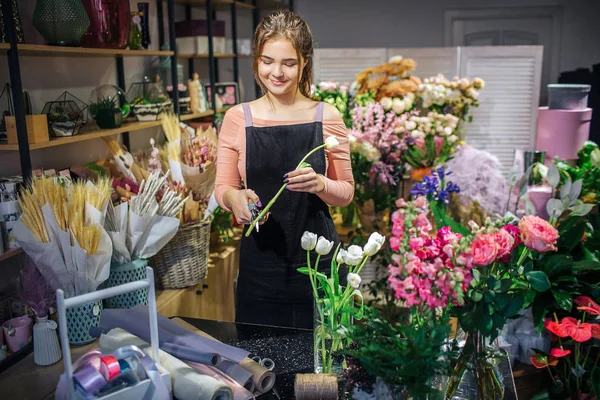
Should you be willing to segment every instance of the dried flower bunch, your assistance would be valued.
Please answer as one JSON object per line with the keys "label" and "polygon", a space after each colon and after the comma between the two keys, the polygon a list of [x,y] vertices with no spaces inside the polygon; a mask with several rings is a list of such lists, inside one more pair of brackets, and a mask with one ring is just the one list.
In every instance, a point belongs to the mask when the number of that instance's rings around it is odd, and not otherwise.
{"label": "dried flower bunch", "polygon": [[421,80],[416,77],[410,76],[410,72],[414,70],[416,65],[413,59],[398,57],[393,57],[389,62],[383,63],[376,67],[365,69],[356,76],[356,83],[358,87],[357,94],[363,94],[369,92],[373,92],[376,102],[385,97],[391,97],[404,96],[410,93],[414,93],[418,91]]}

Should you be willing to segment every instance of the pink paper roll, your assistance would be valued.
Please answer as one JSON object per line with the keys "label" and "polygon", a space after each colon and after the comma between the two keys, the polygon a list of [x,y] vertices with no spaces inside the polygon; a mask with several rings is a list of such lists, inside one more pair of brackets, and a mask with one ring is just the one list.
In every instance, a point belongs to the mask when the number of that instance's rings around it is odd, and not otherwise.
{"label": "pink paper roll", "polygon": [[551,110],[546,107],[540,107],[538,111],[538,123],[536,149],[546,151],[546,164],[549,164],[553,158],[557,156],[565,160],[572,160],[577,159],[577,153],[583,146],[585,142],[589,137],[589,132],[592,113],[592,109],[588,108],[584,110]]}

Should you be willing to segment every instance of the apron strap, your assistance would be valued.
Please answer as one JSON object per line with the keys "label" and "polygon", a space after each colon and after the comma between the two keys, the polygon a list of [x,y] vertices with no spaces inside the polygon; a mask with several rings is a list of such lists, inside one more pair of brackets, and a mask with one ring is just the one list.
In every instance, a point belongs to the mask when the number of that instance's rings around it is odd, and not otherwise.
{"label": "apron strap", "polygon": [[252,116],[249,105],[248,103],[242,103],[246,125],[246,127],[251,127],[252,125]]}
{"label": "apron strap", "polygon": [[322,122],[323,118],[323,110],[324,104],[323,102],[319,102],[317,106],[317,108],[315,118],[315,122]]}

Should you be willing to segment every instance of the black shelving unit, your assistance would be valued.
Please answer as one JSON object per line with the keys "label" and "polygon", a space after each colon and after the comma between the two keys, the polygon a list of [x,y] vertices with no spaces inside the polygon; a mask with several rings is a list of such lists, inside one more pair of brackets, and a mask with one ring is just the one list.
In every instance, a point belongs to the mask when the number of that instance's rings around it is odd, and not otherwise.
{"label": "black shelving unit", "polygon": [[[65,55],[114,56],[117,75],[117,83],[122,89],[126,88],[124,65],[124,56],[151,56],[168,54],[171,58],[171,78],[174,90],[172,99],[175,114],[180,117],[179,110],[177,64],[178,58],[175,31],[175,5],[182,5],[186,7],[186,18],[191,19],[191,7],[204,7],[206,11],[209,51],[207,58],[209,66],[212,112],[185,118],[202,117],[217,113],[215,97],[215,85],[218,80],[218,58],[215,54],[213,44],[213,22],[216,10],[229,9],[231,15],[233,52],[232,56],[233,62],[234,80],[239,83],[239,58],[237,46],[238,31],[237,26],[238,10],[241,8],[252,9],[253,29],[256,29],[260,16],[260,11],[281,8],[293,9],[293,0],[289,0],[284,4],[274,0],[251,0],[253,2],[232,0],[156,0],[159,49],[162,49],[168,37],[170,52],[91,49],[18,44],[15,27],[12,18],[12,0],[1,0],[4,24],[10,43],[0,45],[7,53],[18,143],[18,149],[13,145],[0,145],[0,152],[7,150],[18,150],[22,176],[25,181],[30,180],[32,171],[31,151],[42,148],[118,134],[122,134],[123,144],[129,148],[129,129],[135,129],[132,123],[121,129],[96,132],[84,138],[80,138],[81,133],[70,139],[63,138],[42,144],[29,144],[27,135],[20,64],[20,52],[36,55]],[[159,123],[136,123],[135,131],[159,125]],[[190,57],[188,61],[190,75],[194,70],[194,57]],[[164,2],[167,7],[166,30],[164,22]],[[261,94],[258,89],[257,97]]]}

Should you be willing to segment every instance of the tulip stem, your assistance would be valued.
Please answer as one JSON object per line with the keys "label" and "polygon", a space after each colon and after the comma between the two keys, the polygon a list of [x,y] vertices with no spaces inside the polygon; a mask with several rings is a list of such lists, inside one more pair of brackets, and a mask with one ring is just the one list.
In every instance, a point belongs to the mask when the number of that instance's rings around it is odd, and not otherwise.
{"label": "tulip stem", "polygon": [[[287,184],[283,184],[277,193],[271,200],[267,205],[259,214],[256,219],[253,220],[249,226],[245,234],[246,237],[249,237],[256,225],[266,214],[287,186]],[[299,169],[304,162],[314,153],[319,150],[327,146],[324,144],[315,148],[308,153],[299,163],[295,170]]]}

